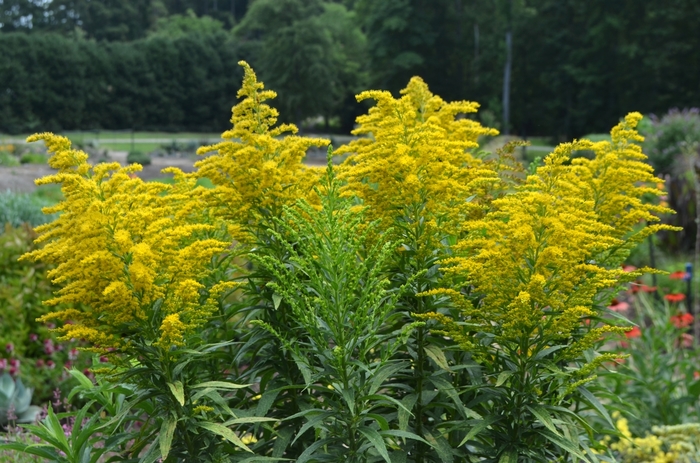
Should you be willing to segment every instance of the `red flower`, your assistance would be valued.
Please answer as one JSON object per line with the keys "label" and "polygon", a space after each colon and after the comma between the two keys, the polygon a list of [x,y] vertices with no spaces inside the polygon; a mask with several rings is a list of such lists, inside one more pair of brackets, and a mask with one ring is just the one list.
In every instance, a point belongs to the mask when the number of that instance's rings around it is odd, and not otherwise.
{"label": "red flower", "polygon": [[687,275],[685,271],[674,271],[676,272],[672,272],[669,276],[670,279],[676,279],[681,280],[687,277],[685,276]]}
{"label": "red flower", "polygon": [[676,328],[683,328],[687,327],[691,325],[694,319],[693,315],[688,313],[684,313],[669,317]]}
{"label": "red flower", "polygon": [[640,337],[642,336],[641,330],[639,327],[635,326],[629,331],[625,333],[625,336],[629,339]]}
{"label": "red flower", "polygon": [[637,269],[635,266],[629,265],[623,265],[623,271],[626,272],[631,272],[636,270]]}
{"label": "red flower", "polygon": [[676,303],[685,300],[686,297],[685,294],[679,293],[674,293],[665,295],[664,294],[664,298],[668,301],[672,303]]}

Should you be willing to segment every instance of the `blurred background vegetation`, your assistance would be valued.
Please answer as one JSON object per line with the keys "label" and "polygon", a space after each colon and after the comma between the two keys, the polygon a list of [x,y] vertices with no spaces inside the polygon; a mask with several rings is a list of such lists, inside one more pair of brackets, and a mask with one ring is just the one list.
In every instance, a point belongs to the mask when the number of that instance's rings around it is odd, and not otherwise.
{"label": "blurred background vegetation", "polygon": [[479,116],[484,123],[523,137],[545,136],[553,142],[605,131],[631,110],[662,115],[671,108],[700,106],[700,34],[696,33],[700,4],[697,0],[639,1],[577,0],[20,0],[0,0],[0,133],[24,133],[36,131],[110,130],[218,132],[226,128],[241,76],[237,61],[245,58],[257,71],[261,80],[281,95],[276,101],[284,119],[328,132],[349,133],[356,115],[367,109],[355,102],[353,94],[370,87],[398,92],[414,74],[422,76],[434,92],[449,100],[468,99],[483,104]]}

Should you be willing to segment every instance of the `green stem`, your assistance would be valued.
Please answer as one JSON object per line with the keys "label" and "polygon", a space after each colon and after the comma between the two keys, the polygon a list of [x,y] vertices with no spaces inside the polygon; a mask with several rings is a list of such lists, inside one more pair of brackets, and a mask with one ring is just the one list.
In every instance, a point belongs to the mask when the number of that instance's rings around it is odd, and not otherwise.
{"label": "green stem", "polygon": [[[416,409],[416,434],[422,438],[424,434],[423,423],[423,407],[422,398],[423,394],[424,366],[425,359],[424,350],[425,334],[423,326],[417,329],[417,355],[416,364],[414,370],[416,377],[416,392],[417,396]],[[423,463],[425,456],[425,446],[420,440],[417,444],[417,463]],[[418,314],[420,312],[420,299],[416,302]]]}

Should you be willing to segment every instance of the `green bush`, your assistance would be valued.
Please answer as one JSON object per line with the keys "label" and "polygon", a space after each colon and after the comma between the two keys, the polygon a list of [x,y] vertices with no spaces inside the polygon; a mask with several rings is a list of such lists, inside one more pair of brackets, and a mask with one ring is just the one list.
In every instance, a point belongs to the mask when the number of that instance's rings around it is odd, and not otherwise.
{"label": "green bush", "polygon": [[39,153],[26,153],[21,156],[19,162],[22,164],[46,164],[47,160],[46,156]]}
{"label": "green bush", "polygon": [[28,223],[32,226],[40,225],[54,219],[54,215],[45,215],[42,211],[43,207],[50,205],[50,201],[40,197],[22,193],[13,192],[9,190],[0,194],[0,233],[4,224],[9,224],[13,227],[18,227],[24,223]]}
{"label": "green bush", "polygon": [[126,160],[128,164],[137,163],[143,165],[151,165],[151,158],[149,154],[144,153],[140,151],[130,151],[127,156]]}
{"label": "green bush", "polygon": [[0,166],[9,167],[11,167],[16,166],[20,164],[19,160],[13,155],[11,153],[4,151],[0,151]]}
{"label": "green bush", "polygon": [[38,247],[34,242],[37,236],[30,226],[26,224],[15,228],[5,224],[4,233],[0,234],[0,374],[5,371],[15,376],[21,377],[26,385],[34,390],[35,404],[50,400],[54,391],[67,377],[63,366],[76,365],[79,356],[74,343],[59,342],[50,330],[51,326],[44,323],[40,323],[35,320],[49,311],[49,307],[43,305],[42,301],[51,297],[56,288],[48,279],[46,273],[50,268],[47,264],[18,260],[21,255]]}
{"label": "green bush", "polygon": [[647,131],[641,133],[645,136],[644,151],[649,157],[649,161],[654,167],[658,174],[671,173],[676,162],[682,157],[687,146],[693,144],[700,143],[700,111],[696,108],[679,110],[673,109],[660,118],[653,115],[650,118],[650,124],[642,125],[641,129]]}

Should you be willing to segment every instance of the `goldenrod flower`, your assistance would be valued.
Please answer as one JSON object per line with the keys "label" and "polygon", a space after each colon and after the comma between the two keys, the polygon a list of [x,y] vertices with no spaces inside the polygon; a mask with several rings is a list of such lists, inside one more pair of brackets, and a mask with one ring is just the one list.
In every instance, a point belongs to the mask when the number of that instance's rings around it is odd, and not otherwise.
{"label": "goldenrod flower", "polygon": [[[64,308],[44,316],[44,320],[56,319],[72,321],[59,329],[64,339],[81,338],[103,348],[122,347],[131,333],[155,333],[159,325],[144,329],[148,323],[160,323],[160,318],[174,313],[189,330],[201,324],[209,317],[212,309],[199,304],[200,280],[208,274],[208,262],[229,247],[229,243],[202,236],[214,228],[201,201],[201,188],[196,187],[194,181],[175,169],[176,184],[146,183],[129,175],[141,169],[139,165],[122,167],[115,163],[90,166],[86,153],[71,149],[69,139],[51,134],[41,134],[30,137],[27,141],[44,140],[49,150],[55,152],[48,162],[59,172],[38,180],[37,184],[60,183],[66,200],[48,209],[47,213],[60,213],[58,219],[37,229],[44,247],[22,257],[49,262],[57,266],[48,275],[61,288],[47,304]],[[152,314],[158,304],[163,308],[163,314],[154,318]]]}
{"label": "goldenrod flower", "polygon": [[232,129],[221,134],[224,141],[214,145],[200,148],[198,154],[216,153],[198,161],[195,165],[198,169],[194,176],[209,178],[216,187],[206,192],[203,197],[219,216],[223,217],[233,225],[230,230],[236,239],[245,241],[249,238],[244,229],[255,225],[261,215],[280,216],[283,205],[292,205],[297,199],[309,196],[318,178],[319,170],[307,167],[302,162],[309,148],[327,146],[330,140],[295,136],[298,128],[290,123],[276,126],[278,111],[263,102],[276,97],[275,91],[264,90],[264,83],[258,82],[254,70],[242,60],[239,64],[245,69],[242,88],[237,92],[242,101],[233,108]]}

